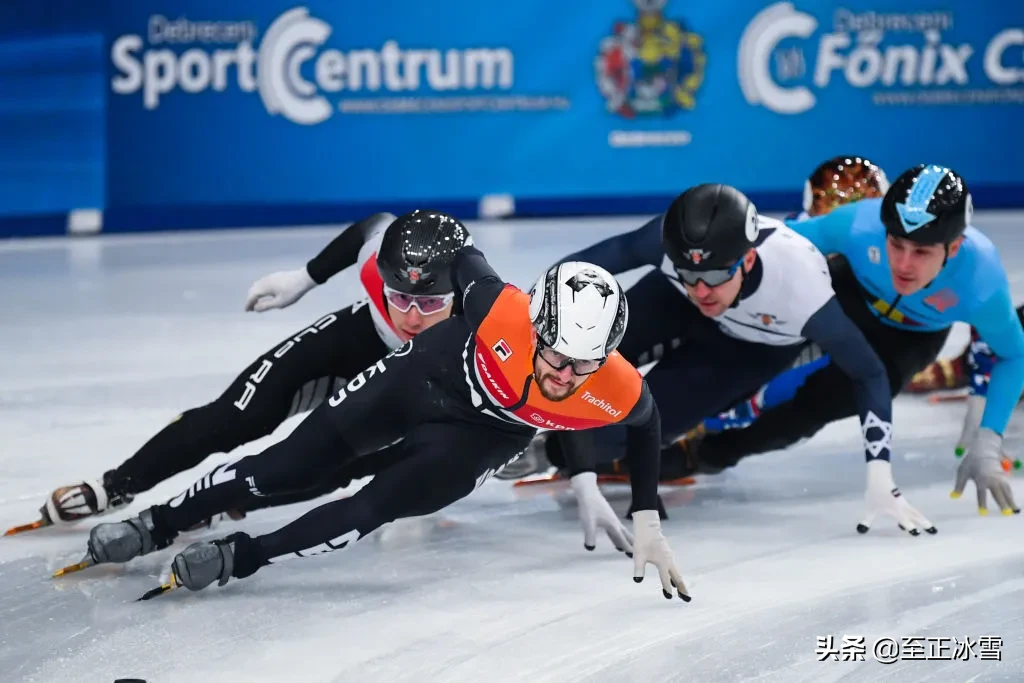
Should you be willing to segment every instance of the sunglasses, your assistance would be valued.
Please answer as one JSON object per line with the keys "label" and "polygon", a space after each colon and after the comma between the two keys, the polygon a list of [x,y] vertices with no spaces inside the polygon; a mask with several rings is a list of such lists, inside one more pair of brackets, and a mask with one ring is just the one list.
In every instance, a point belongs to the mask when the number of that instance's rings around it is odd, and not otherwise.
{"label": "sunglasses", "polygon": [[561,370],[567,366],[571,365],[573,374],[577,376],[585,376],[595,373],[605,362],[607,358],[597,359],[588,359],[584,360],[572,358],[553,349],[545,344],[538,337],[537,344],[537,352],[546,363],[556,370]]}
{"label": "sunglasses", "polygon": [[699,271],[686,269],[677,267],[675,270],[684,283],[691,286],[695,286],[702,281],[709,287],[717,287],[731,280],[743,262],[741,258],[728,268],[723,269],[703,270]]}
{"label": "sunglasses", "polygon": [[412,295],[395,290],[385,286],[384,293],[389,303],[401,312],[406,314],[414,305],[424,315],[431,315],[439,312],[449,305],[454,299],[454,292],[443,295]]}

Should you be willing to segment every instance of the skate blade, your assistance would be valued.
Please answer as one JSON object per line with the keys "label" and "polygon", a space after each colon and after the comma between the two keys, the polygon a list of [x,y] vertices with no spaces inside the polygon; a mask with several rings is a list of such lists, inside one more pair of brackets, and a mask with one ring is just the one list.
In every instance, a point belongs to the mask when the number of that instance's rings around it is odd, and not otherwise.
{"label": "skate blade", "polygon": [[83,560],[75,564],[69,565],[56,571],[51,578],[59,578],[68,574],[83,570],[96,564],[96,563],[89,554]]}
{"label": "skate blade", "polygon": [[542,474],[538,475],[531,475],[518,480],[513,483],[513,487],[523,487],[555,483],[563,481],[563,478],[557,474]]}
{"label": "skate blade", "polygon": [[168,582],[148,591],[135,601],[146,601],[154,598],[180,587],[180,586],[174,573],[172,570]]}
{"label": "skate blade", "polygon": [[25,532],[43,528],[52,525],[46,519],[39,519],[32,523],[11,527],[5,531],[4,536],[11,536]]}
{"label": "skate blade", "polygon": [[[628,475],[599,475],[597,478],[597,484],[629,484],[630,482]],[[694,485],[697,481],[692,477],[679,477],[679,478],[660,480],[658,483],[663,486],[685,486]]]}
{"label": "skate blade", "polygon": [[685,446],[688,442],[701,438],[709,432],[703,423],[690,430],[685,434],[677,439],[674,443],[681,446]]}
{"label": "skate blade", "polygon": [[932,404],[936,404],[950,402],[959,402],[966,401],[968,397],[968,393],[939,393],[937,394],[933,394],[928,397],[928,402]]}

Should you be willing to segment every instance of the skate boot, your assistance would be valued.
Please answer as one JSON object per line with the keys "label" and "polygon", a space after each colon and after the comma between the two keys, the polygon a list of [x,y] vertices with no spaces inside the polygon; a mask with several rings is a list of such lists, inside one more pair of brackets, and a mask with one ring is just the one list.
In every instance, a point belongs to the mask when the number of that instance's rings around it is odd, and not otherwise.
{"label": "skate boot", "polygon": [[662,451],[662,480],[686,477],[690,477],[697,474],[718,474],[727,467],[719,463],[709,462],[707,457],[702,457],[701,446],[708,432],[702,423]]}
{"label": "skate boot", "polygon": [[126,491],[126,482],[117,477],[114,470],[104,473],[102,480],[84,481],[61,487],[52,492],[46,502],[40,509],[40,517],[37,521],[8,529],[4,535],[12,535],[49,526],[70,524],[89,517],[103,515],[128,505],[133,501],[134,495]]}
{"label": "skate boot", "polygon": [[[699,469],[696,463],[696,448],[707,432],[702,423],[668,446],[661,448],[661,468],[659,474],[659,484],[674,486],[687,486],[695,483],[692,475],[705,470]],[[629,461],[625,457],[609,462],[600,462],[596,464],[595,470],[598,476],[598,483],[628,483],[630,479]]]}
{"label": "skate boot", "polygon": [[198,591],[217,581],[219,586],[225,585],[231,577],[234,569],[235,538],[230,537],[220,540],[193,543],[176,555],[172,563],[172,576],[177,584],[193,591]]}
{"label": "skate boot", "polygon": [[176,535],[157,529],[151,509],[141,511],[140,515],[121,522],[99,524],[91,530],[88,545],[88,552],[93,564],[110,563],[125,563],[135,558],[169,546]]}
{"label": "skate boot", "polygon": [[549,460],[546,453],[546,435],[539,435],[533,439],[523,455],[507,465],[494,475],[496,479],[507,481],[521,479],[528,476],[547,472],[552,469],[552,464]]}
{"label": "skate boot", "polygon": [[969,348],[960,356],[954,359],[939,359],[912,377],[906,388],[906,392],[915,394],[928,393],[935,391],[958,389],[968,386],[970,382],[967,370],[967,357],[969,353]]}
{"label": "skate boot", "polygon": [[192,591],[199,591],[215,582],[220,586],[224,586],[232,578],[244,578],[250,576],[267,563],[260,555],[252,538],[240,531],[220,540],[198,542],[191,544],[175,556],[166,582],[157,587],[146,592],[139,600],[149,600],[181,587],[185,587]]}
{"label": "skate boot", "polygon": [[126,492],[117,482],[114,469],[105,473],[102,480],[86,481],[58,488],[50,496],[41,511],[43,518],[51,524],[66,524],[90,517],[107,514],[132,502],[134,495]]}

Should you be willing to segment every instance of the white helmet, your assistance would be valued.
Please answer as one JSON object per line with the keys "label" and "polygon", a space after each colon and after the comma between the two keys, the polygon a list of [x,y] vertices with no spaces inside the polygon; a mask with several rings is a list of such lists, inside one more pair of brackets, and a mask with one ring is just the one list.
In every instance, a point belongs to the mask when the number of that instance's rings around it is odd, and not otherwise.
{"label": "white helmet", "polygon": [[607,270],[586,262],[566,262],[552,267],[538,279],[530,293],[529,314],[538,335],[545,345],[564,355],[581,360],[594,360],[606,358],[621,342],[626,328],[628,317],[626,298],[619,284]]}

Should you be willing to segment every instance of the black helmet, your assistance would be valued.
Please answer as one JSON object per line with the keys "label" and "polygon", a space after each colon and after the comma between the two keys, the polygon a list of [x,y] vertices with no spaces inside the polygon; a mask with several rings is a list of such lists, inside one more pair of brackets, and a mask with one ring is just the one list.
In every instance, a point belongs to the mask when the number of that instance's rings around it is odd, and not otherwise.
{"label": "black helmet", "polygon": [[881,206],[881,219],[888,234],[920,244],[948,244],[963,234],[972,217],[973,203],[967,186],[961,176],[948,167],[922,164],[906,171],[897,178],[886,193]]}
{"label": "black helmet", "polygon": [[395,290],[412,295],[438,295],[453,292],[450,274],[450,267],[455,255],[464,245],[469,237],[466,227],[456,218],[440,212],[427,210],[417,210],[396,218],[385,230],[377,255],[377,266],[385,285]]}
{"label": "black helmet", "polygon": [[665,252],[678,271],[704,271],[728,269],[740,259],[754,246],[758,234],[757,213],[754,205],[746,196],[731,186],[719,184],[703,184],[692,187],[675,199],[664,216],[662,228],[662,239]]}

